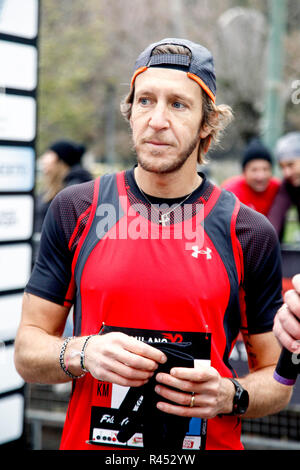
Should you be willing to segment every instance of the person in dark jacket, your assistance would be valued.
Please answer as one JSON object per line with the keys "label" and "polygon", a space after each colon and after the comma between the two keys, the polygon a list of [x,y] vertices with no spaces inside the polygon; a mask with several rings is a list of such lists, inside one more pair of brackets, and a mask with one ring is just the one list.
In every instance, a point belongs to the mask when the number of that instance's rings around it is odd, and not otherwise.
{"label": "person in dark jacket", "polygon": [[45,215],[52,201],[58,192],[64,188],[71,185],[78,184],[92,180],[93,178],[90,172],[83,167],[81,161],[86,149],[84,145],[67,140],[60,140],[51,144],[44,154],[40,157],[41,167],[43,178],[42,193],[38,195],[36,199],[35,220],[35,233],[40,233]]}
{"label": "person in dark jacket", "polygon": [[[288,211],[292,206],[296,207],[298,215],[299,227],[300,225],[300,132],[291,132],[281,137],[278,142],[275,150],[277,159],[283,175],[283,180],[272,206],[268,214],[268,218],[276,230],[281,242],[283,240],[286,223],[286,219]],[[300,233],[300,228],[298,229],[298,233]]]}

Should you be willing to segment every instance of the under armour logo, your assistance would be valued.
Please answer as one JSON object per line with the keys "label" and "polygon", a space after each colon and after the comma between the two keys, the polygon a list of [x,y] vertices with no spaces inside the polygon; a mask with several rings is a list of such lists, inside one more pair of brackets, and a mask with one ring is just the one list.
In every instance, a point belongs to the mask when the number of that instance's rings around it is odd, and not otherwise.
{"label": "under armour logo", "polygon": [[206,255],[206,258],[207,260],[212,259],[212,254],[211,256],[212,250],[208,247],[204,250],[199,250],[199,247],[197,246],[193,246],[192,249],[193,251],[192,256],[197,259],[200,254]]}

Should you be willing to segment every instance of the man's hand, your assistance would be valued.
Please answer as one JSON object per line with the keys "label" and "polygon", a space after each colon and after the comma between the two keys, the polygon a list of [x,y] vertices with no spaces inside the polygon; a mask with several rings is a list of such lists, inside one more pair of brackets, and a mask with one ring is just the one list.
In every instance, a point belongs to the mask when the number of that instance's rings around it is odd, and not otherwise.
{"label": "man's hand", "polygon": [[[173,368],[169,374],[161,373],[157,374],[156,378],[159,383],[154,390],[164,398],[174,402],[174,405],[162,401],[157,404],[158,408],[164,412],[181,416],[190,417],[212,418],[221,413],[230,413],[232,410],[234,391],[234,386],[230,380],[221,377],[217,370],[212,367],[194,368]],[[193,406],[191,408],[192,398],[192,392],[194,392]],[[174,387],[177,390],[173,390],[168,387]]]}
{"label": "man's hand", "polygon": [[[85,352],[85,367],[96,379],[114,383],[120,385],[132,387],[140,386],[146,383],[153,375],[158,366],[158,363],[164,363],[167,358],[162,352],[136,339],[119,332],[112,332],[102,335],[96,335],[89,339]],[[74,352],[72,357],[72,351],[76,351],[76,342],[78,339],[70,343],[67,352],[70,359],[70,369],[74,374],[78,373],[79,359]]]}
{"label": "man's hand", "polygon": [[281,344],[283,346],[291,352],[295,352],[300,350],[300,274],[298,274],[292,278],[294,289],[287,291],[284,297],[285,303],[278,311],[275,318],[274,323],[273,331],[276,337]]}

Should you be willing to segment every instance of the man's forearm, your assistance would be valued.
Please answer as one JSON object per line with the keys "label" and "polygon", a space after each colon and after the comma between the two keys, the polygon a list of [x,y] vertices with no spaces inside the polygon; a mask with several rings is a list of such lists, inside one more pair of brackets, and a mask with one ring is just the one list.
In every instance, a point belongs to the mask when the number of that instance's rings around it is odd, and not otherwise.
{"label": "man's forearm", "polygon": [[15,364],[18,371],[25,381],[30,383],[34,382],[52,384],[50,383],[62,383],[72,379],[61,369],[59,360],[60,354],[64,339],[60,337],[50,335],[38,328],[33,326],[25,326],[17,337],[15,355]]}
{"label": "man's forearm", "polygon": [[243,387],[249,392],[249,406],[247,411],[243,417],[250,418],[257,418],[276,413],[283,409],[289,402],[292,392],[292,387],[288,387],[279,383],[273,378],[274,366],[270,366],[253,372],[242,378],[238,378],[238,380]]}

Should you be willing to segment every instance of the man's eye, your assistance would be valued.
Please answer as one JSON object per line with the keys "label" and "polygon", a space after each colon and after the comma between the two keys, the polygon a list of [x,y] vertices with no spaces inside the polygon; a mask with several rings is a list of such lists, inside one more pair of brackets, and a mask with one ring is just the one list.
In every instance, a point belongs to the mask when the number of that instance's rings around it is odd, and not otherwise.
{"label": "man's eye", "polygon": [[140,104],[144,106],[149,104],[150,100],[147,98],[140,98],[139,103],[140,101]]}
{"label": "man's eye", "polygon": [[174,108],[179,109],[184,109],[185,107],[183,103],[178,102],[174,102],[173,105]]}

